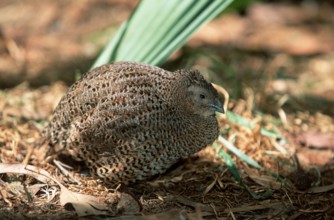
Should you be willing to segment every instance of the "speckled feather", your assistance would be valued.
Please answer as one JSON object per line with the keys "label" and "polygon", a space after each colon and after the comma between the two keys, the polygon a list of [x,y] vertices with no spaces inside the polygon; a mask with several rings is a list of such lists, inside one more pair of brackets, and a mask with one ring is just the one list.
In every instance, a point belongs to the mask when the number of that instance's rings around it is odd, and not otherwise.
{"label": "speckled feather", "polygon": [[[86,163],[93,175],[114,183],[122,182],[127,183],[148,178],[157,174],[163,173],[171,166],[182,158],[187,157],[212,143],[218,135],[218,126],[214,112],[221,107],[216,90],[196,71],[190,70],[182,70],[171,72],[149,65],[131,62],[118,62],[97,68],[87,73],[69,89],[56,108],[52,118],[45,132],[52,146],[68,149],[72,155]],[[202,101],[203,96],[203,92],[207,100]],[[202,98],[197,97],[199,92]]]}

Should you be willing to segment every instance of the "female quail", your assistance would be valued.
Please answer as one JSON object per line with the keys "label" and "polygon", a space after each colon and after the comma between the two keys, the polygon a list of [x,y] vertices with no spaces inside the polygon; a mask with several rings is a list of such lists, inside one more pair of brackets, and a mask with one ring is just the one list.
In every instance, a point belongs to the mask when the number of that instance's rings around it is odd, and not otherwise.
{"label": "female quail", "polygon": [[46,130],[51,145],[68,149],[71,154],[86,163],[92,174],[108,181],[128,183],[149,178],[154,175],[163,173],[180,159],[191,155],[214,141],[218,135],[218,125],[214,111],[223,112],[217,93],[213,86],[204,79],[199,72],[191,70],[180,70],[172,72],[144,64],[132,62],[117,62],[97,68],[87,73],[69,89],[56,108],[52,118]]}

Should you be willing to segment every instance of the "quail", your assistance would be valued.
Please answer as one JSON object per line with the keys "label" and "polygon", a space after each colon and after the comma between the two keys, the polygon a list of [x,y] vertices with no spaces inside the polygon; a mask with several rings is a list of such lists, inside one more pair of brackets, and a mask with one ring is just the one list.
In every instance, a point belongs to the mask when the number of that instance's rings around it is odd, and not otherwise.
{"label": "quail", "polygon": [[87,165],[92,175],[113,183],[130,183],[140,180],[144,180],[156,175],[161,174],[181,159],[188,157],[212,143],[218,136],[219,128],[215,115],[215,111],[224,112],[216,90],[203,77],[197,70],[179,70],[172,72],[156,67],[145,64],[133,62],[116,62],[93,69],[72,85],[57,106],[45,132],[51,146],[56,146],[60,149],[67,149],[70,154]]}

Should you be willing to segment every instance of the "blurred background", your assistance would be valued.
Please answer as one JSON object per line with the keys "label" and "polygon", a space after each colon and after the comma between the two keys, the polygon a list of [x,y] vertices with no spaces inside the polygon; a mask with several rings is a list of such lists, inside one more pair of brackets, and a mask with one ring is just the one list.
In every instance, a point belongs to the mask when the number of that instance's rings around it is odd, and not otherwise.
{"label": "blurred background", "polygon": [[[320,111],[330,115],[334,114],[333,100],[334,96],[334,24],[333,1],[297,0],[274,1],[270,0],[264,1],[247,0],[236,1],[215,19],[194,34],[186,45],[173,54],[163,67],[172,70],[180,68],[197,68],[212,81],[227,88],[233,98],[245,98],[249,92],[253,93],[258,108],[269,113],[275,113],[278,101],[288,93],[289,99],[284,102],[287,110],[307,110],[311,112]],[[0,3],[0,89],[10,88],[26,82],[33,87],[48,85],[58,81],[71,85],[79,74],[87,71],[110,38],[128,17],[139,2],[135,0],[37,1],[3,0]]]}

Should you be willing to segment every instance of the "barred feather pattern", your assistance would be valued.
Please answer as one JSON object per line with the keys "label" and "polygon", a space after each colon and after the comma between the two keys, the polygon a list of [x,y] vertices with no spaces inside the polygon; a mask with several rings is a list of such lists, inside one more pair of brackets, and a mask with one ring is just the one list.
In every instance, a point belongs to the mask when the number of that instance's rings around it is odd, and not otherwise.
{"label": "barred feather pattern", "polygon": [[[170,72],[157,67],[133,62],[118,62],[99,67],[85,74],[81,79],[71,86],[54,111],[52,119],[46,128],[45,136],[50,140],[50,144],[58,149],[66,149],[76,158],[85,162],[93,175],[113,183],[122,182],[126,184],[151,177],[163,173],[180,159],[191,155],[214,141],[218,135],[218,125],[212,105],[221,106],[215,89],[203,78],[199,72],[192,70],[181,70]],[[203,100],[203,93],[205,93],[205,100]]]}

